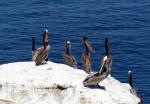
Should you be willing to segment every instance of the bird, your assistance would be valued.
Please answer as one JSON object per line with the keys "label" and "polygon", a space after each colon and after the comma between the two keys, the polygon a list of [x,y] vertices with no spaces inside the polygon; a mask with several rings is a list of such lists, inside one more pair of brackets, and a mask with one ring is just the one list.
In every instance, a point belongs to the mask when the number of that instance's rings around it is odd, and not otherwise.
{"label": "bird", "polygon": [[137,95],[136,90],[136,89],[132,84],[132,75],[131,71],[128,71],[128,82],[131,88],[130,91],[133,95]]}
{"label": "bird", "polygon": [[[109,52],[108,38],[105,38],[105,47],[106,51],[105,52],[105,56],[103,56],[101,61],[101,65],[103,65],[105,60],[106,60],[105,58],[107,57],[106,68],[108,69],[110,75],[110,68],[112,65],[112,57]],[[105,70],[101,70],[100,69],[101,73],[104,72],[105,72]],[[105,68],[104,67],[104,69],[105,69]]]}
{"label": "bird", "polygon": [[110,68],[112,64],[112,57],[110,55],[108,45],[108,38],[105,38],[105,44],[106,52],[105,56],[102,57],[101,66],[100,71],[93,74],[93,73],[88,76],[83,82],[84,87],[85,86],[94,85],[98,85],[99,87],[99,82],[104,81],[102,80],[106,79],[110,72]]}
{"label": "bird", "polygon": [[77,62],[73,56],[71,55],[71,51],[70,47],[71,49],[70,42],[69,40],[66,40],[65,44],[66,46],[66,51],[63,55],[63,58],[67,65],[68,65],[74,68],[77,68]]}
{"label": "bird", "polygon": [[83,84],[84,86],[95,85],[99,86],[99,82],[100,82],[107,78],[107,77],[109,73],[109,72],[106,66],[107,62],[107,57],[105,57],[105,59],[102,65],[101,66],[100,70],[102,71],[100,71],[95,73],[91,73],[83,82]]}
{"label": "bird", "polygon": [[92,63],[91,56],[89,50],[94,53],[94,51],[88,41],[88,38],[87,37],[83,37],[82,40],[83,40],[83,44],[84,44],[86,48],[86,52],[82,54],[82,63],[83,69],[84,69],[86,73],[90,74],[91,72],[91,67]]}
{"label": "bird", "polygon": [[34,44],[35,46],[35,40],[33,36],[32,39],[32,61],[35,61],[35,65],[37,66],[40,65],[46,61],[48,61],[48,56],[50,48],[50,46],[48,40],[48,31],[46,28],[43,35],[43,46],[37,49],[38,50],[33,49],[35,48]]}

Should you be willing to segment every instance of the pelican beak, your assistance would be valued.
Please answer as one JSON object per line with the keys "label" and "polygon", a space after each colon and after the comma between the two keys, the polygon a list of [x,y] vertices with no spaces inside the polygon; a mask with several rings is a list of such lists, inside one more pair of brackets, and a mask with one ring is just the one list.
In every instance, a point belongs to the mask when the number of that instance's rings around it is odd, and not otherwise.
{"label": "pelican beak", "polygon": [[92,53],[96,53],[95,52],[92,48],[88,41],[89,40],[85,40],[85,44],[90,51],[92,51]]}
{"label": "pelican beak", "polygon": [[32,51],[36,50],[35,49],[35,39],[36,38],[32,37]]}
{"label": "pelican beak", "polygon": [[110,55],[109,52],[108,39],[109,38],[105,38],[105,44],[106,52],[106,56],[109,56]]}
{"label": "pelican beak", "polygon": [[132,80],[132,75],[131,71],[128,71],[128,82],[133,89]]}

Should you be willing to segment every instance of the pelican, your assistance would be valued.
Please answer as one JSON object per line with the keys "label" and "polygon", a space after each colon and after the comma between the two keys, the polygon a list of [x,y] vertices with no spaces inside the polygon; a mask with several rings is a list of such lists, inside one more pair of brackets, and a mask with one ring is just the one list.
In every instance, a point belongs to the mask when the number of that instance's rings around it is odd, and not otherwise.
{"label": "pelican", "polygon": [[[108,38],[105,38],[105,50],[106,48],[105,56],[102,57],[101,65],[103,65],[107,57],[106,68],[107,69],[109,70],[107,70],[109,75],[110,71],[110,67],[112,66],[112,57],[109,52]],[[101,72],[99,73],[105,72],[105,70],[100,70]],[[104,67],[104,69],[105,69],[105,68]]]}
{"label": "pelican", "polygon": [[84,86],[93,85],[98,85],[99,87],[98,83],[104,80],[105,79],[106,79],[110,72],[110,68],[112,64],[112,58],[109,53],[108,42],[108,38],[105,39],[105,44],[106,52],[105,56],[102,57],[101,66],[100,71],[90,75],[83,81]]}
{"label": "pelican", "polygon": [[36,62],[35,63],[37,66],[48,60],[48,55],[50,48],[50,46],[48,42],[48,31],[47,28],[44,32],[43,39],[43,46],[39,48],[35,51],[34,49],[35,45],[34,47],[35,43],[34,37],[32,37],[32,60]]}
{"label": "pelican", "polygon": [[105,57],[104,60],[103,65],[102,65],[100,70],[102,71],[98,72],[97,72],[93,74],[94,73],[90,74],[83,82],[84,87],[85,86],[94,85],[98,85],[99,87],[98,83],[102,81],[106,78],[107,78],[107,77],[109,73],[109,68],[108,70],[106,66],[107,64],[107,59],[109,58]]}
{"label": "pelican", "polygon": [[133,95],[137,95],[136,90],[136,89],[132,84],[132,75],[131,71],[128,71],[128,82],[131,87],[130,91]]}
{"label": "pelican", "polygon": [[91,60],[91,56],[89,52],[89,50],[93,52],[94,54],[94,51],[91,46],[88,42],[88,38],[87,37],[83,37],[83,42],[86,48],[86,53],[83,53],[82,56],[82,62],[83,68],[85,71],[85,72],[89,74],[90,72],[91,74],[91,64],[92,66]]}
{"label": "pelican", "polygon": [[75,59],[71,54],[71,52],[70,47],[71,49],[70,45],[70,41],[67,40],[65,43],[66,47],[66,51],[63,55],[64,60],[66,63],[67,64],[72,67],[75,68],[77,68],[77,63]]}

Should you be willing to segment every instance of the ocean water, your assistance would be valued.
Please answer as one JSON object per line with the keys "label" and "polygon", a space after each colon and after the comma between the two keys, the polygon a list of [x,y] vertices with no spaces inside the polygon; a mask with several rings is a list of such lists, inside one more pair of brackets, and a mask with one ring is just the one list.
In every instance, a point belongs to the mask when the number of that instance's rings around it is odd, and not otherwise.
{"label": "ocean water", "polygon": [[0,0],[0,5],[0,64],[4,64],[13,62],[26,61],[31,61],[31,37],[35,37],[36,45],[36,49],[42,45],[42,36],[45,28],[47,28],[49,32],[49,40],[51,48],[49,55],[49,60],[59,63],[64,63],[62,55],[65,51],[64,43],[66,39],[71,41],[71,48],[72,54],[76,59],[78,63],[78,68],[82,68],[81,57],[82,53],[86,51],[82,42],[82,37],[85,36],[87,37],[95,52],[92,56],[92,71],[99,71],[101,59],[105,52],[105,38],[108,37],[109,39],[110,51],[113,61],[111,71],[111,75],[122,82],[128,82],[128,70],[131,70],[133,75],[133,85],[136,87],[139,97],[141,93],[144,98],[144,104],[150,103],[150,80],[149,82],[150,74],[150,47],[150,0],[118,0],[77,0],[34,0],[26,1],[20,0]]}

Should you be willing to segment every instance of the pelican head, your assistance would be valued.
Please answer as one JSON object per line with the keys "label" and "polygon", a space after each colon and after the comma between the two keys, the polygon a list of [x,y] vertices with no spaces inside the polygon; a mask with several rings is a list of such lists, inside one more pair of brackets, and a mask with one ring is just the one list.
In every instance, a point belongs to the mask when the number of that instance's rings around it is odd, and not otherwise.
{"label": "pelican head", "polygon": [[94,51],[88,41],[88,38],[87,37],[83,37],[83,39],[82,39],[84,44],[86,48],[94,53]]}
{"label": "pelican head", "polygon": [[84,42],[89,39],[87,37],[83,37],[83,42]]}
{"label": "pelican head", "polygon": [[70,45],[70,41],[68,40],[66,40],[65,44],[66,46]]}
{"label": "pelican head", "polygon": [[32,37],[32,51],[36,50],[35,49],[35,39],[36,38]]}
{"label": "pelican head", "polygon": [[43,37],[43,42],[44,46],[47,46],[48,44],[48,31],[49,30],[45,29]]}

